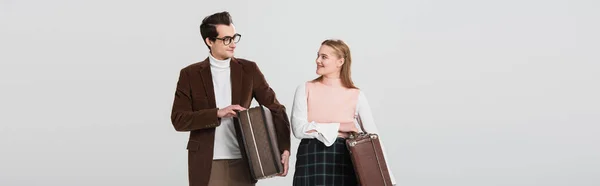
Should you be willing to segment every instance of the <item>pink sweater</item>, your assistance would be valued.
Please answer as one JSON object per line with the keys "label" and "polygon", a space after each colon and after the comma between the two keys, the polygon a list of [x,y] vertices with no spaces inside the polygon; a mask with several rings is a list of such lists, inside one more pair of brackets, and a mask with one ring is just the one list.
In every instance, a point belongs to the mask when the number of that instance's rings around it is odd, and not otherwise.
{"label": "pink sweater", "polygon": [[359,89],[350,89],[343,87],[335,82],[325,80],[322,82],[307,82],[306,86],[308,121],[314,121],[320,123],[344,123],[353,122],[354,120],[358,97],[359,93]]}

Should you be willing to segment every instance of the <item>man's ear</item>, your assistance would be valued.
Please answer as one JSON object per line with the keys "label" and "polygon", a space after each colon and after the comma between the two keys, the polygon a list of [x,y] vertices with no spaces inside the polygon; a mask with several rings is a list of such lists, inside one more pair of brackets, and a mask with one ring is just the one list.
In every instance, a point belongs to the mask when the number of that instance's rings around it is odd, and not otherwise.
{"label": "man's ear", "polygon": [[210,46],[212,49],[212,47],[214,43],[214,42],[210,40],[211,39],[207,37],[205,40],[206,44]]}

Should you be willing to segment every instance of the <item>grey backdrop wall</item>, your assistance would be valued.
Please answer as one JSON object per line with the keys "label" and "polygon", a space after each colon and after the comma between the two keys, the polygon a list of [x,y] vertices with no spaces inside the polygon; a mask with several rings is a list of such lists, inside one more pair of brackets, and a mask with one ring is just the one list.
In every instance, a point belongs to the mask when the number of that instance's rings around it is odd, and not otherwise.
{"label": "grey backdrop wall", "polygon": [[[170,111],[179,70],[187,65],[204,59],[208,52],[199,34],[198,26],[204,16],[223,10],[231,11],[237,29],[243,36],[235,55],[256,61],[283,104],[291,108],[294,91],[297,85],[315,77],[315,56],[321,41],[328,38],[344,39],[350,46],[354,60],[353,75],[356,84],[366,93],[390,156],[390,162],[400,185],[411,186],[459,185],[464,186],[496,185],[593,186],[600,185],[600,141],[599,56],[599,1],[561,0],[477,1],[473,0],[391,1],[376,0],[364,1],[158,1],[124,0],[82,1],[0,0],[0,185],[102,186],[107,185],[187,185],[186,133],[175,132],[170,122]],[[287,177],[261,181],[258,185],[291,185],[295,160],[292,156],[290,173]],[[294,139],[292,145],[294,156],[299,140]]]}

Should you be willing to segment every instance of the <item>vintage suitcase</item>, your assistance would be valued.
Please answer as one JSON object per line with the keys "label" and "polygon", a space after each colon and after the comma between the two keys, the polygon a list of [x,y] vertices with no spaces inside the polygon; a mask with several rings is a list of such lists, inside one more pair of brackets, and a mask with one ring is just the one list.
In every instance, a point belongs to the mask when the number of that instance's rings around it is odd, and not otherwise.
{"label": "vintage suitcase", "polygon": [[279,150],[273,121],[271,111],[266,107],[261,105],[237,112],[237,117],[238,121],[236,126],[236,130],[242,137],[242,144],[240,144],[245,150],[245,156],[247,157],[251,173],[254,178],[258,180],[273,177],[283,172],[283,166],[281,162],[281,155]]}
{"label": "vintage suitcase", "polygon": [[378,135],[364,130],[360,117],[357,117],[358,122],[363,132],[357,134],[353,134],[346,140],[346,144],[349,150],[359,185],[364,186],[392,186],[391,180],[380,142]]}

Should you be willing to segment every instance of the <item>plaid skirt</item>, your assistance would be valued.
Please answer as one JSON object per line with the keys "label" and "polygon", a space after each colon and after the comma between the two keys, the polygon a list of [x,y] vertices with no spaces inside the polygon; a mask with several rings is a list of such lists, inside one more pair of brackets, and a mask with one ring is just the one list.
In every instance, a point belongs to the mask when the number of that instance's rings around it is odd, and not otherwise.
{"label": "plaid skirt", "polygon": [[351,161],[349,152],[346,146],[344,138],[337,138],[333,146],[327,147],[321,142],[315,139],[302,139],[300,144],[298,150],[293,181],[293,186],[357,186],[357,181],[352,162]]}

